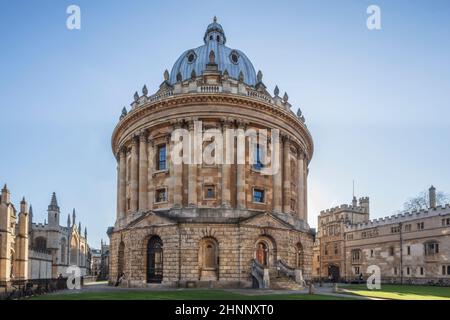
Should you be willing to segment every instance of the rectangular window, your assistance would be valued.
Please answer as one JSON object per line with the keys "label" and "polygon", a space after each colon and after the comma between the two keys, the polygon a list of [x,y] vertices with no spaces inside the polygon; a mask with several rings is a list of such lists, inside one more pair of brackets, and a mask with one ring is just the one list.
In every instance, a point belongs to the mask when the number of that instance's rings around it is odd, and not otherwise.
{"label": "rectangular window", "polygon": [[411,250],[410,246],[407,246],[407,255],[410,255],[411,254]]}
{"label": "rectangular window", "polygon": [[446,266],[442,266],[442,275],[446,275]]}
{"label": "rectangular window", "polygon": [[260,189],[254,189],[253,192],[253,202],[262,203],[264,203],[264,190]]}
{"label": "rectangular window", "polygon": [[254,167],[257,170],[261,170],[264,166],[262,162],[263,156],[263,147],[259,144],[257,144],[255,148],[255,155],[256,157]]}
{"label": "rectangular window", "polygon": [[407,275],[410,275],[410,268],[408,267],[407,266],[406,271]]}
{"label": "rectangular window", "polygon": [[370,252],[370,256],[373,257],[374,253],[374,251],[372,249]]}
{"label": "rectangular window", "polygon": [[166,146],[165,144],[163,145],[158,146],[158,155],[157,170],[166,170],[167,166],[166,165]]}
{"label": "rectangular window", "polygon": [[448,265],[447,268],[447,274],[450,275],[450,265]]}
{"label": "rectangular window", "polygon": [[354,267],[354,271],[356,275],[359,275],[360,273],[360,268],[358,267]]}
{"label": "rectangular window", "polygon": [[398,272],[397,267],[394,267],[394,275],[397,275]]}
{"label": "rectangular window", "polygon": [[411,230],[411,224],[407,224],[406,226],[405,224],[405,230],[406,232],[410,232]]}
{"label": "rectangular window", "polygon": [[338,253],[338,245],[336,244],[334,244],[334,252],[336,256]]}
{"label": "rectangular window", "polygon": [[207,185],[209,186],[205,186],[205,199],[214,199],[216,197],[215,190],[215,186],[213,185]]}
{"label": "rectangular window", "polygon": [[422,267],[420,267],[420,275],[424,275],[424,268]]}
{"label": "rectangular window", "polygon": [[157,203],[166,202],[167,200],[167,192],[166,188],[161,188],[163,189],[157,189],[156,191],[155,198],[155,202]]}
{"label": "rectangular window", "polygon": [[417,223],[417,229],[419,230],[423,230],[424,228],[424,222],[419,222],[421,223]]}

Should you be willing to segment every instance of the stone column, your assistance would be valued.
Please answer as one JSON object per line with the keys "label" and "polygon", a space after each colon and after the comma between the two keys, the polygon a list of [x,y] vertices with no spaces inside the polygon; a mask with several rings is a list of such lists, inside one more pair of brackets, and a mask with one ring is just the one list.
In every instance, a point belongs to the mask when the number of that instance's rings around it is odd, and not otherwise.
{"label": "stone column", "polygon": [[[246,205],[245,182],[245,163],[241,164],[236,160],[236,203],[238,209],[245,209]],[[245,130],[245,124],[239,121],[238,126],[238,133],[242,131],[237,137],[237,147],[236,158],[238,158],[240,152],[245,152],[246,147]],[[239,145],[244,145],[243,151],[240,150]],[[246,158],[244,154],[244,161]]]}
{"label": "stone column", "polygon": [[131,212],[136,212],[138,209],[138,182],[139,180],[138,161],[139,156],[138,151],[139,145],[139,141],[137,137],[132,138],[131,156],[131,160],[130,191],[131,191],[130,200],[131,204],[130,205]]}
{"label": "stone column", "polygon": [[305,171],[304,167],[305,159],[304,153],[300,150],[299,150],[297,162],[297,170],[298,174],[297,181],[297,215],[299,219],[303,219],[304,221],[305,215],[304,208],[305,202],[305,198],[304,200],[305,192],[305,183],[304,178]]}
{"label": "stone column", "polygon": [[291,195],[291,178],[290,153],[290,136],[284,136],[283,138],[284,142],[283,147],[283,163],[284,161],[283,170],[283,207],[283,213],[290,213],[291,211],[290,207]]}
{"label": "stone column", "polygon": [[148,163],[147,170],[147,204],[148,210],[152,210],[153,208],[154,196],[153,173],[155,164],[154,162],[155,158],[154,149],[154,143],[153,141],[149,136],[147,145],[148,149],[147,158]]}
{"label": "stone column", "polygon": [[144,211],[148,210],[147,200],[148,194],[147,195],[148,186],[147,182],[148,172],[147,148],[147,134],[145,131],[141,131],[139,139],[140,139],[139,154],[139,210]]}
{"label": "stone column", "polygon": [[[176,208],[181,208],[182,206],[183,193],[182,184],[182,171],[183,165],[174,163],[173,159],[172,158],[173,147],[174,147],[169,136],[169,142],[170,148],[171,158],[170,162],[172,163],[173,169],[171,173],[173,190],[173,207]],[[174,130],[182,128],[181,127],[181,123],[177,122],[174,126]]]}
{"label": "stone column", "polygon": [[192,207],[196,207],[198,205],[197,190],[197,169],[198,171],[196,160],[194,156],[195,150],[195,140],[194,121],[190,121],[188,126],[189,132],[189,158],[190,162],[188,165],[188,206]]}
{"label": "stone column", "polygon": [[119,152],[119,178],[118,195],[117,195],[119,203],[118,208],[117,218],[120,219],[124,217],[126,212],[126,155],[127,151],[126,147],[122,147]]}
{"label": "stone column", "polygon": [[223,137],[222,156],[222,160],[221,171],[222,175],[221,180],[222,184],[221,185],[221,189],[222,207],[227,208],[231,208],[231,192],[230,188],[231,170],[231,158],[227,156],[227,152],[230,152],[230,148],[234,148],[234,144],[231,143],[231,137],[229,137],[229,132],[227,132],[231,124],[227,119],[222,122],[222,133]]}
{"label": "stone column", "polygon": [[303,218],[303,219],[307,224],[308,219],[307,200],[307,182],[309,171],[308,166],[307,168],[308,161],[306,157],[305,156],[304,163],[304,198],[303,196],[304,201]]}
{"label": "stone column", "polygon": [[[271,142],[274,143],[278,143],[279,145],[278,149],[279,167],[278,171],[273,175],[273,208],[274,212],[278,212],[278,213],[282,212],[282,169],[283,171],[282,153],[281,142],[279,138],[278,140],[275,140]],[[275,152],[276,148],[274,145],[272,148],[273,152]]]}

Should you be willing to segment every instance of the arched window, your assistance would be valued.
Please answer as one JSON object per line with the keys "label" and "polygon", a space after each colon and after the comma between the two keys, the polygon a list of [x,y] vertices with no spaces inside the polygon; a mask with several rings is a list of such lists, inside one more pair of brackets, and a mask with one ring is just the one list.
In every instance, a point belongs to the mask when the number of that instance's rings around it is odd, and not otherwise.
{"label": "arched window", "polygon": [[73,235],[71,239],[70,250],[70,264],[73,265],[78,265],[78,239],[74,236]]}
{"label": "arched window", "polygon": [[158,236],[152,236],[149,240],[147,246],[147,282],[152,283],[161,283],[163,276],[163,244],[161,238]]}
{"label": "arched window", "polygon": [[35,245],[35,249],[38,251],[46,251],[47,247],[46,239],[43,237],[37,237],[34,241]]}
{"label": "arched window", "polygon": [[67,249],[66,244],[66,240],[65,238],[61,238],[60,251],[60,258],[61,264],[66,264],[66,251]]}
{"label": "arched window", "polygon": [[123,273],[124,269],[124,263],[125,245],[123,241],[121,243],[120,241],[118,252],[118,276],[119,276]]}

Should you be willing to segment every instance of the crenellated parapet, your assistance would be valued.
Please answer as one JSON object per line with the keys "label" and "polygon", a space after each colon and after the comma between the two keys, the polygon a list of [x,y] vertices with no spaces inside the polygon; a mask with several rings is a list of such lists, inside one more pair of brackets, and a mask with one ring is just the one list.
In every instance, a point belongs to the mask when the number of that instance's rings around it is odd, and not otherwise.
{"label": "crenellated parapet", "polygon": [[425,218],[450,214],[450,204],[446,204],[445,206],[437,206],[436,208],[427,210],[423,209],[419,210],[414,210],[410,212],[402,213],[385,217],[378,218],[370,220],[364,223],[352,224],[346,225],[345,230],[347,232],[355,231],[360,230],[392,224],[396,224],[410,221],[416,219]]}

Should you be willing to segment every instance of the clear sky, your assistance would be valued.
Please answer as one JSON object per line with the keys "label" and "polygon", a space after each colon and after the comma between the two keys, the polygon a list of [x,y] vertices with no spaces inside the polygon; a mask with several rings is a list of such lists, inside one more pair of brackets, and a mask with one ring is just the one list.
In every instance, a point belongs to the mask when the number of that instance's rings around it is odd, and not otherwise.
{"label": "clear sky", "polygon": [[[370,196],[372,218],[384,216],[402,208],[403,201],[434,184],[438,190],[450,192],[450,40],[450,1],[362,0],[356,1],[118,1],[58,0],[10,1],[0,0],[0,183],[8,182],[16,206],[23,195],[33,204],[35,221],[43,222],[52,192],[56,192],[62,212],[62,225],[74,206],[83,227],[87,225],[90,245],[98,248],[101,238],[106,239],[106,228],[114,224],[116,203],[116,163],[111,151],[110,138],[123,106],[131,103],[134,92],[146,84],[152,94],[162,81],[164,69],[169,69],[183,51],[201,45],[205,28],[215,14],[224,28],[228,46],[242,50],[264,74],[264,81],[271,92],[277,83],[282,93],[288,92],[294,111],[301,107],[315,143],[315,153],[310,165],[309,186],[309,223],[316,227],[319,210],[351,201],[353,178],[356,186],[356,196]],[[81,30],[67,30],[66,25],[66,9],[71,3],[81,7]],[[367,6],[375,4],[381,8],[381,30],[369,31],[366,26]]]}

